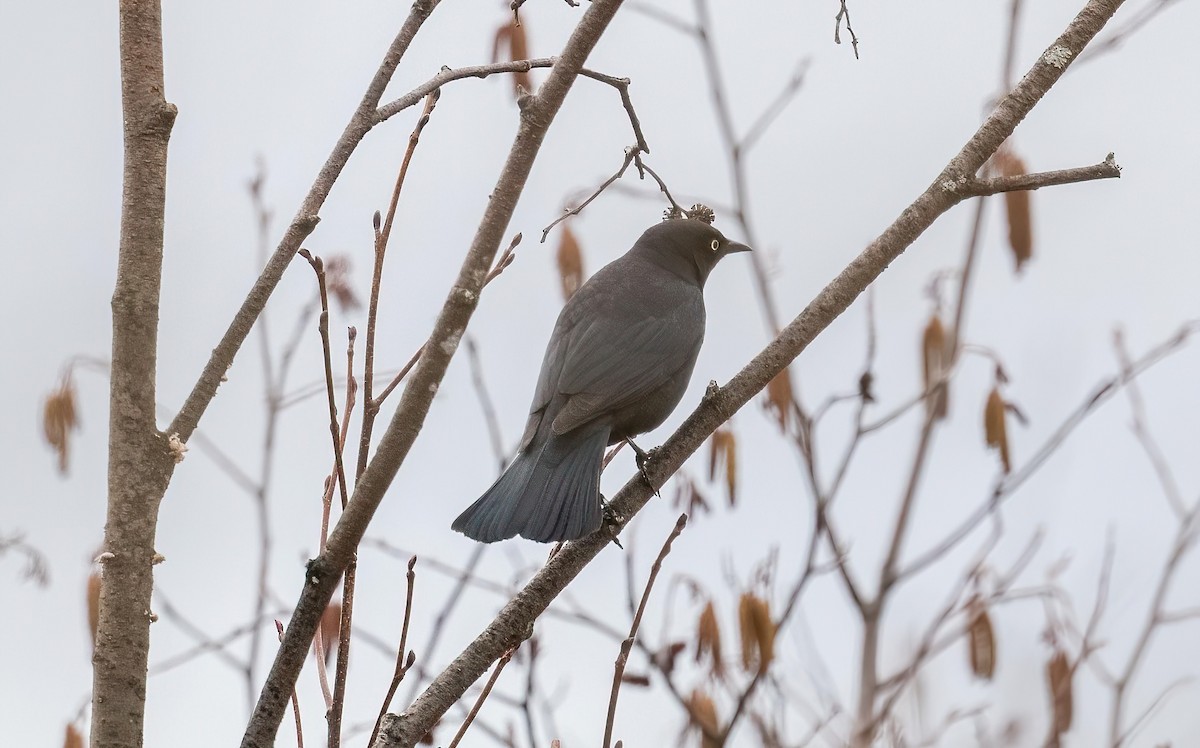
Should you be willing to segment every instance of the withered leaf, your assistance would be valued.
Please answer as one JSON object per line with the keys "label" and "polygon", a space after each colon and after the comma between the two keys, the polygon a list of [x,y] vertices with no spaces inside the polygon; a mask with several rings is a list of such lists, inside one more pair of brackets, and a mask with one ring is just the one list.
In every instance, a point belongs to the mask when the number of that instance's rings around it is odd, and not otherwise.
{"label": "withered leaf", "polygon": [[1071,668],[1066,654],[1060,648],[1055,650],[1046,666],[1047,676],[1050,692],[1053,717],[1052,722],[1052,733],[1057,737],[1068,731],[1071,727],[1073,715],[1073,692]]}
{"label": "withered leaf", "polygon": [[985,407],[984,420],[986,445],[999,451],[1004,472],[1008,474],[1011,470],[1011,463],[1009,447],[1006,430],[1006,417],[1007,409],[998,388],[993,388],[988,397]]}
{"label": "withered leaf", "polygon": [[[501,61],[502,47],[508,51],[508,59],[512,61],[528,59],[528,42],[524,25],[517,24],[515,20],[499,27],[496,32],[494,39],[492,58],[493,63]],[[511,74],[514,96],[519,96],[522,90],[527,92],[532,90],[531,79],[528,71],[518,71]]]}
{"label": "withered leaf", "polygon": [[947,348],[946,331],[936,311],[931,317],[924,330],[922,340],[922,365],[924,389],[927,394],[925,400],[927,412],[931,412],[934,420],[943,420],[948,414],[948,384],[940,381],[946,375],[949,365],[950,353]]}
{"label": "withered leaf", "polygon": [[[1014,256],[1016,271],[1020,271],[1025,263],[1032,258],[1031,191],[1006,191],[1005,200],[1010,248]],[[995,162],[1000,174],[1009,177],[1020,176],[1027,173],[1027,168],[1023,160],[1009,149],[997,154]]]}
{"label": "withered leaf", "polygon": [[68,370],[62,377],[58,385],[46,398],[43,411],[43,431],[46,440],[58,455],[58,467],[60,474],[67,474],[70,450],[70,433],[79,429],[75,398],[75,389],[71,372]]}
{"label": "withered leaf", "polygon": [[794,400],[789,368],[785,369],[771,379],[766,388],[766,399],[764,406],[769,413],[773,414],[781,432],[787,432],[793,413]]}
{"label": "withered leaf", "polygon": [[574,234],[568,225],[564,224],[562,228],[559,245],[556,254],[557,264],[564,301],[568,301],[583,283],[583,264],[581,248]]}
{"label": "withered leaf", "polygon": [[337,644],[340,628],[342,609],[341,602],[336,600],[329,603],[322,615],[319,629],[326,665],[328,665]]}
{"label": "withered leaf", "polygon": [[701,748],[718,748],[718,743],[711,736],[720,734],[720,724],[715,704],[711,698],[701,690],[697,689],[693,691],[689,700],[689,717],[690,723],[701,730]]}
{"label": "withered leaf", "polygon": [[66,727],[64,742],[63,744],[64,748],[84,748],[85,742],[83,735],[73,724],[68,724]]}
{"label": "withered leaf", "polygon": [[988,680],[993,678],[995,666],[995,640],[994,631],[986,605],[977,594],[968,602],[967,609],[969,618],[968,629],[968,638],[971,670],[976,677]]}
{"label": "withered leaf", "polygon": [[99,572],[94,571],[89,576],[87,581],[86,598],[88,624],[94,648],[98,631],[100,598],[102,580]]}
{"label": "withered leaf", "polygon": [[773,659],[776,627],[771,618],[767,602],[751,593],[743,593],[739,601],[739,623],[741,638],[743,667],[748,671],[766,672]]}
{"label": "withered leaf", "polygon": [[728,499],[730,506],[734,506],[736,502],[737,470],[737,447],[735,435],[728,423],[713,432],[710,442],[709,481],[715,481],[718,473],[723,468]]}
{"label": "withered leaf", "polygon": [[706,654],[711,658],[710,673],[715,677],[723,677],[724,672],[722,654],[720,630],[713,603],[710,599],[699,616],[697,627],[697,638],[695,656],[695,660],[698,664]]}

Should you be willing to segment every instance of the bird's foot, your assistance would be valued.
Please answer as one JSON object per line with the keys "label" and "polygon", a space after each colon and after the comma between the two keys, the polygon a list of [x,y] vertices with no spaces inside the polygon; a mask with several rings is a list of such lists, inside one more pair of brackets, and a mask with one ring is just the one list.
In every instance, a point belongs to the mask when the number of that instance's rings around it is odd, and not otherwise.
{"label": "bird's foot", "polygon": [[624,550],[623,546],[619,540],[617,534],[624,523],[625,519],[622,515],[615,511],[610,503],[601,496],[601,504],[603,520],[603,527],[609,536],[611,541],[619,548]]}
{"label": "bird's foot", "polygon": [[659,491],[651,481],[646,469],[646,464],[653,456],[657,451],[657,447],[652,449],[648,452],[643,450],[630,439],[624,439],[635,453],[635,462],[644,481],[652,488],[654,495],[661,498]]}

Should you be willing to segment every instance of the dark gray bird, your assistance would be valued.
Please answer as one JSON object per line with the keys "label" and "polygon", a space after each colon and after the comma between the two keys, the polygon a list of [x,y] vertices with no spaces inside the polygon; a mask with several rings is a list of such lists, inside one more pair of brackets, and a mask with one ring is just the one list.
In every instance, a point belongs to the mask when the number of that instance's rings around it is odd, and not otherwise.
{"label": "dark gray bird", "polygon": [[669,219],[645,231],[628,253],[599,270],[564,305],[548,343],[527,424],[516,458],[494,484],[453,522],[453,529],[485,543],[520,535],[539,542],[578,539],[599,529],[602,517],[598,484],[605,447],[654,429],[666,419],[685,394],[703,339],[706,324],[702,289],[713,267],[727,254],[750,250],[746,245],[730,241],[708,223],[689,218]]}

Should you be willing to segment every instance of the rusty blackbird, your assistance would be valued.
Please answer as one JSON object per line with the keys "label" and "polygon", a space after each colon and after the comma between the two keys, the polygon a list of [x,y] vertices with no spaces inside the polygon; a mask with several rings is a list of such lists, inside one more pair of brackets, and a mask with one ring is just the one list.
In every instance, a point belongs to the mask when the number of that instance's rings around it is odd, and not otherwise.
{"label": "rusty blackbird", "polygon": [[746,245],[729,240],[707,222],[692,218],[672,218],[647,229],[627,253],[604,267],[579,288],[562,309],[547,346],[529,416],[516,457],[494,484],[453,522],[452,528],[476,540],[489,543],[518,535],[541,542],[577,539],[598,530],[602,519],[599,484],[604,448],[655,428],[667,418],[685,394],[703,339],[706,324],[702,289],[713,267],[727,254],[750,250]]}

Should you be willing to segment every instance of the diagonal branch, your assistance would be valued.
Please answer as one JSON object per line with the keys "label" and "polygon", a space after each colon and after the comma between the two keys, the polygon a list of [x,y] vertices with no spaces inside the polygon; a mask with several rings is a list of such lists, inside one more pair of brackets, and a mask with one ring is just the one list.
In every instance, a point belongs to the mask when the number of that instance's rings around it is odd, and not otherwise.
{"label": "diagonal branch", "polygon": [[397,67],[423,23],[438,5],[441,0],[415,0],[406,20],[384,56],[362,99],[301,204],[280,242],[210,357],[193,389],[166,432],[176,433],[186,442],[214,397],[224,376],[303,240],[314,230],[319,220],[318,213],[336,181],[361,140],[378,122],[376,108]]}
{"label": "diagonal branch", "polygon": [[[436,392],[478,302],[478,297],[545,136],[588,56],[620,6],[620,0],[595,0],[587,9],[538,93],[521,99],[521,121],[512,146],[463,263],[416,366],[407,383],[396,412],[378,444],[376,454],[356,484],[354,494],[329,538],[325,553],[309,564],[303,592],[241,743],[244,748],[272,745],[289,695],[305,659],[308,646],[340,576],[355,555],[359,543],[384,494],[420,433]],[[526,636],[511,637],[504,649],[512,648]]]}
{"label": "diagonal branch", "polygon": [[[661,485],[702,445],[712,432],[766,387],[767,383],[790,363],[941,215],[960,201],[961,197],[942,188],[943,183],[974,175],[1061,76],[1071,62],[1116,11],[1123,0],[1090,0],[1014,89],[1001,100],[986,121],[926,189],[898,218],[833,280],[780,334],[723,388],[712,387],[702,403],[645,466],[653,485]],[[498,614],[477,638],[443,671],[402,715],[386,717],[378,746],[413,746],[437,719],[514,643],[551,602],[609,542],[607,533],[599,533],[565,546]],[[653,489],[638,476],[631,479],[612,501],[613,511],[629,519],[648,501]]]}

